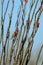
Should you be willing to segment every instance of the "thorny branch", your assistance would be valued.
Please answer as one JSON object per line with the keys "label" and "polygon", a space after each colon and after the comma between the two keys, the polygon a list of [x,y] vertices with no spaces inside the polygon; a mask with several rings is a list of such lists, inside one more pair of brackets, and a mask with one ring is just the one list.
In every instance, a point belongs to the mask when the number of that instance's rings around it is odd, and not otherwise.
{"label": "thorny branch", "polygon": [[[9,4],[10,3],[10,0],[8,0],[6,8],[4,13],[4,16],[3,16],[3,5],[4,5],[5,0],[2,0],[2,11],[1,12],[2,14],[1,14],[1,31],[2,33],[1,33],[1,42],[2,42],[2,53],[0,58],[0,63],[1,65],[11,65],[11,63],[12,63],[12,65],[28,65],[30,60],[30,57],[31,57],[31,52],[33,47],[33,44],[34,44],[34,38],[37,32],[39,27],[39,20],[40,20],[40,17],[43,11],[43,0],[40,0],[41,1],[40,7],[38,8],[38,10],[36,11],[37,5],[39,0],[32,0],[30,1],[30,8],[28,9],[30,11],[28,12],[28,19],[26,20],[26,25],[24,21],[25,21],[25,16],[26,16],[25,10],[26,11],[26,7],[29,1],[29,0],[20,0],[20,7],[19,7],[19,11],[18,11],[17,19],[15,24],[15,30],[14,33],[12,34],[12,37],[10,38],[10,27],[11,27],[11,23],[12,23],[13,11],[14,10],[14,0],[12,0],[12,8],[10,13],[10,16],[9,16],[9,24],[8,24],[7,33],[6,33],[6,38],[4,43],[4,37],[3,36],[4,36],[4,24],[5,22],[4,22],[6,18],[6,14],[8,10]],[[34,25],[33,25],[33,29],[31,34],[30,37],[28,37],[29,32],[31,25],[33,21],[33,18],[34,18]],[[37,60],[36,60],[36,65],[38,64],[38,61],[42,50],[42,51],[43,45],[42,45],[37,58]],[[9,39],[10,38],[12,41],[11,43],[13,43],[11,44],[10,52],[8,51],[9,50],[9,46],[8,46],[9,45],[9,41],[11,41]],[[24,50],[24,46],[27,40],[28,45],[27,47],[26,50]],[[19,26],[19,23],[20,23],[20,18],[22,21],[21,25],[20,25],[20,30],[18,26]],[[32,17],[31,17],[31,13],[34,6],[34,9],[32,14]],[[15,61],[12,63],[12,58],[13,58],[13,61]],[[22,17],[20,17],[20,14]],[[22,34],[22,31],[23,31],[23,34]],[[35,4],[35,7],[34,4]],[[23,29],[25,29],[23,30]],[[21,38],[21,37],[23,37]],[[22,39],[20,40],[20,39]],[[9,54],[9,53],[11,53]],[[36,12],[35,11],[36,11]],[[31,18],[30,17],[31,17]],[[7,48],[7,49],[6,48]],[[25,51],[25,52],[24,52]],[[43,63],[42,63],[43,64]]]}

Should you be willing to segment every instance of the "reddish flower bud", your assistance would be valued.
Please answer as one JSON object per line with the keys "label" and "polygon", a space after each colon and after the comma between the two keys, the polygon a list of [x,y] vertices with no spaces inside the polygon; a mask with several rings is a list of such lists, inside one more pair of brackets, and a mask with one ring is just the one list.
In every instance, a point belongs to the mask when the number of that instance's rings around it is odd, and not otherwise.
{"label": "reddish flower bud", "polygon": [[16,35],[19,31],[18,28],[17,30],[16,28]]}
{"label": "reddish flower bud", "polygon": [[13,33],[12,38],[16,36],[17,36],[17,35],[19,31],[17,28],[16,31]]}
{"label": "reddish flower bud", "polygon": [[42,10],[42,4],[40,7],[40,10]]}
{"label": "reddish flower bud", "polygon": [[28,0],[24,0],[26,4],[28,1]]}
{"label": "reddish flower bud", "polygon": [[31,20],[27,20],[27,22],[28,26],[29,26],[31,22],[29,21]]}
{"label": "reddish flower bud", "polygon": [[40,23],[38,21],[37,23],[36,21],[35,25],[38,29]]}
{"label": "reddish flower bud", "polygon": [[15,36],[13,37],[17,36],[16,32],[15,31],[13,35]]}

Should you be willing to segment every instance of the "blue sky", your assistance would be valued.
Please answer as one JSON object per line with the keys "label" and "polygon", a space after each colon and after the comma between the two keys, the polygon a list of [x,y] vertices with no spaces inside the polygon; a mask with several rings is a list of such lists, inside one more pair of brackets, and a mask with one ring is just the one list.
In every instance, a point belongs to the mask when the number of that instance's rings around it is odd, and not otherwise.
{"label": "blue sky", "polygon": [[[33,46],[32,54],[35,57],[35,56],[43,43],[43,11],[41,15],[39,22],[40,22],[40,26],[36,34],[34,39],[34,45]],[[11,28],[10,28],[10,35],[12,35],[13,34],[13,32],[15,30],[15,23],[17,19],[18,9],[19,9],[19,5],[20,5],[20,0],[15,0],[15,7],[14,6],[13,17],[12,17],[12,24],[11,24]],[[9,23],[8,19],[9,20],[9,14],[10,14],[10,11],[12,6],[12,1],[10,0],[9,7],[8,7],[8,10],[6,15],[5,23],[4,23],[4,40],[6,36],[6,31],[7,31],[7,28]],[[25,23],[27,19],[28,11],[29,10],[29,6],[30,6],[29,2],[27,3],[27,5],[26,5],[26,17],[25,17]],[[4,1],[4,5],[3,6],[4,7],[3,10],[5,13],[6,5],[7,5],[8,0],[6,0]],[[37,10],[40,4],[40,0],[39,1],[36,9]],[[1,0],[0,0],[0,14],[1,14]],[[32,25],[31,25],[30,33],[29,34],[31,33],[32,30]],[[0,45],[0,49],[1,49],[1,45]],[[1,18],[1,15],[0,15],[0,18]],[[34,52],[36,52],[34,53]],[[29,1],[30,1],[30,0]],[[4,14],[3,14],[4,15]],[[1,50],[0,50],[1,51]]]}

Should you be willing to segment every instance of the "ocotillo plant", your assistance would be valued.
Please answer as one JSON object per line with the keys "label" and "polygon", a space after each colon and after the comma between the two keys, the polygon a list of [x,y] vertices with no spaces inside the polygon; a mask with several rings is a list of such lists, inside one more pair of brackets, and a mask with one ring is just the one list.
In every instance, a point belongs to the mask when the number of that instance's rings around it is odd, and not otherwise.
{"label": "ocotillo plant", "polygon": [[[12,22],[12,18],[15,13],[14,11],[15,7],[15,1],[17,0],[10,0],[6,1],[7,3],[7,5],[5,9],[5,12],[3,11],[4,9],[3,8],[5,0],[1,0],[1,13],[0,28],[0,43],[2,46],[2,51],[0,55],[0,65],[28,65],[31,57],[31,52],[34,44],[34,40],[35,36],[36,35],[38,30],[40,26],[39,20],[40,20],[42,12],[43,12],[43,0],[40,0],[40,5],[38,8],[38,9],[36,12],[38,1],[39,3],[39,0],[18,0],[20,1],[19,5],[20,4],[18,9],[17,20],[16,21],[14,20],[15,27],[14,28],[15,29],[13,33],[13,35],[10,30],[11,29]],[[4,39],[4,27],[6,16],[9,6],[9,3],[12,2],[11,12],[10,9],[8,10],[10,11],[9,18],[8,22],[9,22],[7,29],[5,40]],[[38,61],[43,47],[43,45],[42,45],[38,55],[37,57],[36,64],[34,65],[38,65]],[[29,36],[29,31],[32,23],[33,21],[34,18],[34,22],[31,35],[29,37],[28,34]],[[26,14],[26,9],[28,3],[29,9],[28,10],[28,14],[26,22],[25,21],[27,12]],[[25,49],[25,43],[27,46]],[[10,32],[11,34],[13,36],[10,36]],[[26,44],[27,41],[28,45]],[[13,26],[12,28],[13,30]],[[11,43],[10,41],[11,39]],[[7,21],[6,22],[7,24]]]}

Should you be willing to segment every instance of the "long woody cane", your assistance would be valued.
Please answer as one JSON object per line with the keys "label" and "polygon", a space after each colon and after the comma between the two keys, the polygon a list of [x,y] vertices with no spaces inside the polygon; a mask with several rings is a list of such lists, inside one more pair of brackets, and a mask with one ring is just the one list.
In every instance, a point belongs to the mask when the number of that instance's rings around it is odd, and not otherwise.
{"label": "long woody cane", "polygon": [[[20,28],[20,30],[17,37],[19,39],[16,41],[16,43],[19,43],[20,38],[22,30],[24,24],[24,17],[25,17],[25,7],[27,2],[24,4],[24,8],[22,8],[22,23]],[[19,45],[17,44],[17,46]],[[16,50],[18,50],[16,49]],[[17,47],[18,48],[18,47]],[[17,52],[17,51],[16,52]]]}
{"label": "long woody cane", "polygon": [[[43,47],[43,45],[42,45],[40,50],[36,61],[36,65],[38,64],[39,56],[40,58],[41,51]],[[41,5],[43,5],[43,1],[42,0],[39,10],[38,9],[37,13],[41,10],[43,10],[43,6]],[[41,65],[42,65],[42,64],[41,63]]]}
{"label": "long woody cane", "polygon": [[6,55],[5,54],[6,54],[6,50],[4,49],[6,49],[6,45],[9,37],[10,32],[9,31],[11,24],[12,14],[14,6],[14,1],[12,0],[13,3],[11,13],[10,15],[9,26],[8,26],[6,38],[4,48],[3,46],[4,53],[4,65],[5,65],[5,59]]}
{"label": "long woody cane", "polygon": [[5,19],[8,8],[10,0],[8,0],[6,8],[4,15],[4,18],[3,18],[5,22]]}
{"label": "long woody cane", "polygon": [[[12,39],[14,36],[14,39],[13,39],[11,49],[10,54],[10,63],[11,61],[12,55],[14,50],[13,47],[16,40],[16,38],[18,34],[19,30],[18,29],[19,21],[18,21],[21,9],[22,5],[22,2],[20,5],[20,9],[18,14],[16,23],[15,26],[16,24],[16,29],[12,37]],[[14,53],[14,55],[15,55],[15,54]]]}
{"label": "long woody cane", "polygon": [[[7,49],[5,50],[7,50],[6,54],[7,52],[6,57],[6,62],[5,60],[6,64],[8,60],[8,53],[9,43],[9,39],[8,37],[7,45]],[[9,7],[10,0],[8,0],[6,8],[4,15],[4,22],[5,20],[6,14],[8,10],[8,5]],[[9,31],[8,34],[10,34]],[[13,3],[13,0],[12,1]]]}
{"label": "long woody cane", "polygon": [[2,29],[2,35],[1,33],[2,39],[2,56],[1,60],[3,60],[2,65],[4,61],[3,54],[3,47],[4,43],[3,38],[4,27],[3,29],[4,24],[3,13],[3,8],[4,0],[2,0],[2,14],[1,18],[2,22],[1,21]]}
{"label": "long woody cane", "polygon": [[23,6],[23,0],[20,0],[20,8],[17,18],[18,16],[16,24],[16,29],[18,29],[18,27],[20,20],[19,18],[21,10]]}
{"label": "long woody cane", "polygon": [[[20,49],[20,52],[19,53],[22,51]],[[22,46],[21,44],[20,48]],[[19,55],[20,54],[18,54],[18,55]]]}
{"label": "long woody cane", "polygon": [[17,17],[17,22],[16,20],[15,26],[15,28],[16,26],[15,31],[12,36],[11,39],[16,37],[16,30],[18,30],[18,26],[20,21],[19,17],[20,19],[19,15],[20,16],[21,9],[21,5],[20,4],[19,11]]}
{"label": "long woody cane", "polygon": [[[26,2],[24,5],[24,9],[22,5],[22,11],[23,9],[22,14],[22,22],[19,33],[18,34],[17,39],[15,43],[17,43],[17,47],[18,49],[18,46],[21,34],[24,23],[25,12]],[[16,50],[17,53],[17,49]]]}
{"label": "long woody cane", "polygon": [[[35,1],[31,3],[31,6],[30,11],[28,15],[29,16],[26,24],[28,25],[23,28],[26,28],[26,33],[25,37],[27,37],[27,34],[29,30],[30,26],[31,23],[35,12],[37,3],[39,2],[37,0],[36,4],[32,15],[31,21],[29,20],[32,7],[34,5]],[[24,30],[24,32],[25,32],[25,31]],[[23,34],[23,36],[24,36],[24,35]],[[23,38],[23,37],[22,36],[22,38]]]}
{"label": "long woody cane", "polygon": [[1,59],[2,65],[3,63],[3,34],[4,30],[3,25],[4,27],[3,16],[3,7],[4,1],[1,0],[2,6],[1,17],[1,26],[2,32],[1,33],[1,37],[2,41],[1,39],[2,43],[2,54]]}
{"label": "long woody cane", "polygon": [[[37,1],[34,9],[34,11],[33,10],[32,19],[31,19],[31,23],[33,18],[34,12],[35,12],[36,6],[37,5],[38,1]],[[28,26],[30,25],[30,21],[27,21],[27,24],[29,24]],[[30,9],[31,10],[33,4],[35,4],[32,2],[32,4]],[[29,27],[27,27],[27,33],[26,34],[28,34],[28,29]],[[25,41],[26,41],[26,38],[25,38]],[[28,20],[30,19],[28,18]],[[35,1],[34,1],[35,2]],[[30,12],[31,12],[31,11]],[[25,36],[26,37],[26,36]],[[22,42],[23,42],[23,41]]]}
{"label": "long woody cane", "polygon": [[[37,20],[35,24],[35,28],[36,26],[38,27],[34,29],[36,29],[36,30],[35,34],[37,32],[39,25],[38,21],[39,21],[40,16],[42,12],[41,10],[38,16]],[[36,36],[34,35],[36,34],[33,35],[32,33],[32,37]]]}
{"label": "long woody cane", "polygon": [[[28,63],[30,58],[30,57],[33,44],[32,42],[33,42],[33,39],[36,33],[38,28],[36,28],[37,29],[34,29],[36,26],[36,23],[37,25],[37,27],[40,25],[38,24],[37,23],[36,21],[34,25],[35,25],[35,27],[33,27],[33,32],[32,33],[29,39],[30,41],[28,41],[29,43],[24,56],[23,59],[22,64],[20,65],[23,65],[25,58],[28,52],[29,55],[28,56]],[[37,21],[39,19],[38,17]],[[32,40],[31,40],[31,39],[32,39]]]}
{"label": "long woody cane", "polygon": [[[30,26],[30,21],[29,20],[30,19],[30,12],[31,12],[31,10],[34,3],[33,2],[31,4],[30,10],[28,15],[29,17],[28,17],[28,20],[25,26],[24,27],[23,35],[22,35],[22,42],[21,43],[25,43],[28,32],[28,29],[26,31],[25,39],[23,39],[24,36],[24,33],[25,33],[25,27],[29,28],[28,25]],[[22,46],[22,50],[20,51],[21,55],[23,50],[23,46]],[[20,63],[22,62],[21,57],[20,60],[21,60],[21,62],[19,61]],[[27,26],[26,26],[27,25]],[[20,44],[21,45],[21,44]],[[21,47],[21,46],[20,47]]]}
{"label": "long woody cane", "polygon": [[[27,26],[26,33],[27,34],[29,29],[27,28],[30,28],[30,25],[32,21],[34,14],[36,7],[36,6],[38,2],[37,0],[36,4],[32,15],[31,22],[29,19],[32,7],[35,2],[36,1],[32,2],[29,14],[27,15],[29,16],[27,21],[27,25],[26,28]],[[25,37],[26,37],[26,36],[25,35]]]}
{"label": "long woody cane", "polygon": [[[8,8],[10,0],[8,0],[5,12],[4,14],[3,23],[4,25],[5,18]],[[4,0],[3,0],[3,4],[4,4]]]}
{"label": "long woody cane", "polygon": [[17,46],[16,53],[19,45],[19,42],[22,31],[23,26],[24,24],[25,12],[26,3],[28,2],[24,1],[25,3],[24,2],[24,7],[22,7],[22,23],[20,28],[20,32],[18,34]]}
{"label": "long woody cane", "polygon": [[[4,31],[3,30],[4,22],[7,11],[10,0],[8,0],[7,6],[5,11],[4,18],[2,17],[3,18],[2,29],[2,35],[1,35],[3,38],[3,33]],[[2,0],[2,14],[3,14],[3,10],[4,0]],[[3,54],[3,49],[2,50],[2,54]],[[1,47],[3,48],[3,46]],[[3,16],[4,15],[2,15],[2,16]],[[3,44],[2,43],[2,45],[3,45]],[[2,56],[3,56],[4,55],[2,55]]]}
{"label": "long woody cane", "polygon": [[[23,35],[22,36],[22,41],[24,36],[25,31],[26,29],[26,35],[25,38],[27,35],[27,31],[28,33],[27,28],[29,28],[30,24],[30,19],[29,21],[30,17],[30,14],[34,3],[33,2],[29,3],[31,4],[30,9],[28,16],[28,19],[25,26],[24,27]],[[29,25],[29,26],[28,27],[28,25]]]}
{"label": "long woody cane", "polygon": [[[18,20],[19,18],[20,13],[21,9],[23,6],[22,0],[20,0],[20,4],[21,2],[20,7],[20,8],[17,18],[16,24],[14,25],[16,25],[16,29],[12,37],[16,38],[15,37],[17,38],[17,34],[18,36],[17,31],[20,31],[18,29],[19,21],[21,20]],[[14,44],[15,42],[15,41],[18,39],[15,39]]]}
{"label": "long woody cane", "polygon": [[[13,49],[15,41],[16,41],[16,37],[17,37],[19,31],[18,28],[19,23],[19,19],[21,8],[23,5],[21,4],[24,4],[20,1],[21,2],[20,7],[20,8],[17,18],[16,25],[15,23],[16,27],[14,34],[13,32],[12,39],[14,36],[14,40],[13,38],[11,47],[10,56],[10,63],[11,61],[11,60],[14,49]],[[15,52],[14,51],[14,53],[15,53]],[[14,55],[15,57],[15,54]]]}
{"label": "long woody cane", "polygon": [[[16,28],[14,33],[13,34],[11,40],[12,38],[12,43],[10,53],[10,63],[12,59],[13,50],[14,50],[13,47],[16,40],[16,38],[18,34],[19,30],[18,31],[19,20],[18,22],[19,18],[21,9],[21,5],[20,4],[20,9],[17,16],[17,20],[15,26],[16,24]],[[14,51],[14,52],[15,52],[16,51]],[[15,57],[15,54],[14,55]]]}
{"label": "long woody cane", "polygon": [[20,19],[19,15],[20,17],[21,8],[23,5],[22,1],[20,0],[21,4],[20,5],[19,11],[17,16],[17,20],[15,24],[15,28],[16,26],[15,31],[13,34],[11,40],[13,37],[14,39],[15,37],[14,42],[13,44],[14,44],[16,40],[15,36],[16,38],[19,31],[18,26],[20,21],[19,17]]}
{"label": "long woody cane", "polygon": [[[13,33],[12,37],[10,38],[13,39],[13,41],[12,40],[13,46],[16,40],[16,38],[19,31],[18,26],[19,25],[19,21],[21,20],[19,19],[20,18],[19,16],[20,16],[20,11],[21,11],[21,5],[20,5],[19,12],[18,11],[17,20],[15,24],[15,26],[16,28],[15,28],[15,32]],[[14,42],[14,43],[13,43]]]}
{"label": "long woody cane", "polygon": [[[39,13],[39,16],[38,16],[37,20],[34,25],[35,27],[33,27],[33,31],[31,36],[33,40],[33,39],[38,29],[39,26],[39,23],[37,21],[39,21],[39,19],[42,11]],[[30,47],[31,47],[30,49],[30,54],[28,56],[31,55],[31,50],[32,50],[33,43],[30,44]],[[35,32],[33,33],[33,32]],[[32,45],[31,45],[32,44]],[[29,45],[28,46],[29,46]],[[29,47],[28,47],[29,48]],[[27,50],[28,50],[28,49]],[[25,55],[26,55],[26,54]]]}
{"label": "long woody cane", "polygon": [[36,62],[36,65],[38,65],[38,61],[40,57],[41,52],[43,48],[43,43],[38,54]]}
{"label": "long woody cane", "polygon": [[[20,37],[21,36],[21,32],[19,32],[18,35],[19,35],[19,40],[18,38],[17,42],[18,40],[17,45],[16,49],[17,47],[16,52],[16,54],[18,49]],[[21,6],[21,10],[23,10],[26,8],[22,9],[23,7],[23,0],[19,0],[22,2],[20,2]],[[22,11],[23,15],[22,14],[23,18],[25,15],[26,14]],[[26,5],[25,4],[25,6],[26,6]],[[24,25],[24,24],[23,23],[23,25]],[[22,29],[21,30],[22,32]]]}
{"label": "long woody cane", "polygon": [[[25,11],[26,4],[28,1],[29,0],[24,0],[24,4],[25,2],[23,11],[22,16],[22,20],[23,20],[20,33],[19,38],[20,39],[21,34],[24,23]],[[18,46],[19,48],[18,44],[17,47],[18,45],[16,53],[18,50]],[[18,39],[18,43],[19,45],[19,41]],[[23,13],[24,13],[24,14],[23,15]]]}
{"label": "long woody cane", "polygon": [[[41,0],[41,3],[39,8],[37,12],[36,11],[36,15],[41,11],[39,10],[43,10],[43,0]],[[35,17],[36,17],[36,16],[35,15]]]}
{"label": "long woody cane", "polygon": [[[38,61],[42,50],[43,46],[43,45],[42,45],[40,50],[36,61],[36,65],[38,64]],[[40,12],[42,10],[43,12],[42,3],[39,9]]]}

